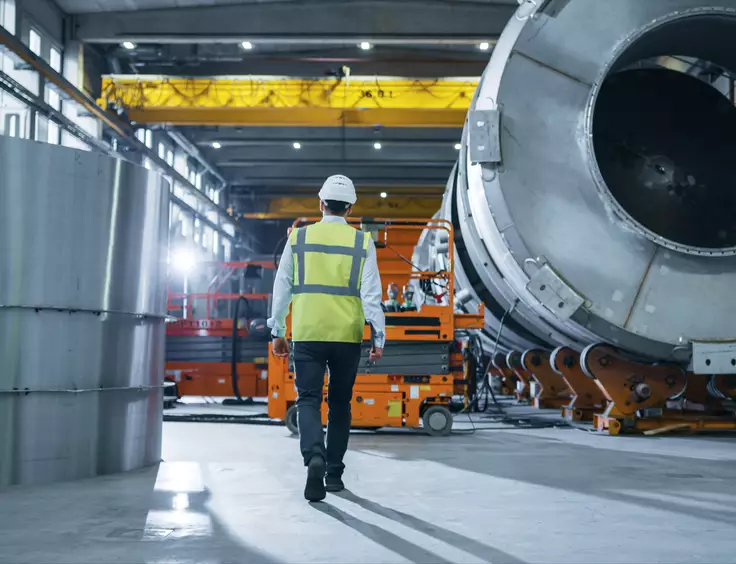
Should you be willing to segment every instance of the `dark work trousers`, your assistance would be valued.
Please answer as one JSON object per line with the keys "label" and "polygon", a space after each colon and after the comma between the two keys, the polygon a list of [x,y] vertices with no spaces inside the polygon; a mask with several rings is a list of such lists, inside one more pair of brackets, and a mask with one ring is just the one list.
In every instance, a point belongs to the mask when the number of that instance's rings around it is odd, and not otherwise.
{"label": "dark work trousers", "polygon": [[[361,353],[361,345],[352,343],[316,342],[295,342],[294,347],[294,360],[297,392],[298,423],[301,450],[306,466],[314,455],[322,456],[326,462],[328,475],[341,476],[344,470],[343,458],[347,449],[351,422],[351,401]],[[329,383],[327,401],[329,409],[326,448],[323,434],[321,410],[325,371],[329,370]]]}

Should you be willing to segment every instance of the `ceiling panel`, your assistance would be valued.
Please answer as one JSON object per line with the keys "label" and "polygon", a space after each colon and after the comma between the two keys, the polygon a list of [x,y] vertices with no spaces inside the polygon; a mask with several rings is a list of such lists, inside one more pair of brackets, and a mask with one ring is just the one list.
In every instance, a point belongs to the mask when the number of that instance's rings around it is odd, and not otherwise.
{"label": "ceiling panel", "polygon": [[57,4],[67,13],[81,13],[104,12],[138,10],[170,8],[204,6],[274,2],[288,2],[294,0],[57,0]]}
{"label": "ceiling panel", "polygon": [[[56,0],[57,4],[67,13],[84,13],[138,10],[185,7],[208,6],[236,4],[251,4],[297,2],[301,0]],[[460,0],[456,2],[452,0],[424,0],[420,3],[431,4],[451,3],[464,4],[478,4],[482,5],[501,4],[515,5],[518,0]],[[346,3],[352,0],[341,0]]]}

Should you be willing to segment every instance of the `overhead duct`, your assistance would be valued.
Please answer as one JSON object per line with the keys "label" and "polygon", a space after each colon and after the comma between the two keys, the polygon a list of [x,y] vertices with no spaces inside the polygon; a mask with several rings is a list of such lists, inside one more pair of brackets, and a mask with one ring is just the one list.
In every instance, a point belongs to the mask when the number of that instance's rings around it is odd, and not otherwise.
{"label": "overhead duct", "polygon": [[[736,110],[723,92],[691,73],[679,72],[651,63],[673,57],[702,61],[723,69],[736,69],[736,12],[727,0],[619,0],[610,3],[579,0],[524,1],[497,44],[469,112],[459,164],[448,185],[441,216],[454,222],[456,233],[458,287],[468,289],[487,305],[487,333],[492,336],[506,313],[500,346],[524,350],[532,343],[550,348],[565,344],[580,350],[590,343],[606,341],[640,357],[686,362],[707,350],[719,364],[732,354],[727,340],[736,338],[736,301],[733,296],[736,278],[736,168],[732,165],[736,147]],[[736,372],[736,361],[726,363]]]}

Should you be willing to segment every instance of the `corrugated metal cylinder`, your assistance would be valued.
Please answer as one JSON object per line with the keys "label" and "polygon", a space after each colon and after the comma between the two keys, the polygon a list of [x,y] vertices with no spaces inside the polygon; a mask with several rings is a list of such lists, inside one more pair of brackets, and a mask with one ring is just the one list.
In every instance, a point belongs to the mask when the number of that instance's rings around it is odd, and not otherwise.
{"label": "corrugated metal cylinder", "polygon": [[165,285],[168,232],[168,185],[161,176],[135,165],[98,154],[0,136],[0,485],[49,483],[129,470],[155,463],[160,459],[164,334],[166,308]]}

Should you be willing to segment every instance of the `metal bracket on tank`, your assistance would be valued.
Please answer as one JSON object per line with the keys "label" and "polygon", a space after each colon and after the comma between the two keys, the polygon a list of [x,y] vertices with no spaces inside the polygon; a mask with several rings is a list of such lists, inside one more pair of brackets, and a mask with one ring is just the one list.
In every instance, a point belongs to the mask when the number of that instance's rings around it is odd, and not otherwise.
{"label": "metal bracket on tank", "polygon": [[485,163],[498,164],[502,162],[501,154],[500,135],[500,125],[501,115],[498,110],[473,110],[469,112],[469,153],[472,164],[481,164]]}
{"label": "metal bracket on tank", "polygon": [[695,374],[736,374],[736,341],[692,341],[692,369]]}
{"label": "metal bracket on tank", "polygon": [[535,298],[558,317],[563,320],[569,319],[585,302],[584,298],[573,289],[546,263],[540,265],[531,258],[525,264],[525,271],[532,262],[537,270],[532,274],[526,288]]}

